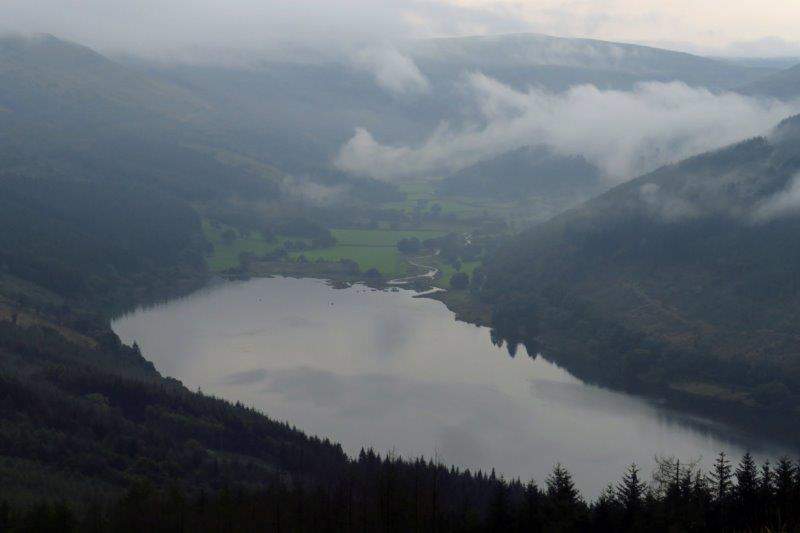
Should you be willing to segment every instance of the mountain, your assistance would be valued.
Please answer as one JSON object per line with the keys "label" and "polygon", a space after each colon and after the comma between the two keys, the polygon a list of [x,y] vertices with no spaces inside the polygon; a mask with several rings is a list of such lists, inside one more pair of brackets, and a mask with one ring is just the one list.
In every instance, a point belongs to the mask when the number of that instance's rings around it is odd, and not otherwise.
{"label": "mountain", "polygon": [[223,196],[237,192],[260,195],[275,195],[275,176],[225,164],[215,154],[225,146],[215,141],[206,118],[212,111],[211,106],[179,87],[159,82],[121,65],[85,47],[46,35],[37,37],[0,37],[0,152],[3,156],[3,171],[37,175],[80,175],[82,179],[134,183],[186,198]]}
{"label": "mountain", "polygon": [[466,196],[489,197],[508,199],[529,197],[533,195],[545,198],[571,198],[586,199],[602,188],[600,170],[580,156],[566,156],[554,153],[545,146],[529,146],[517,149],[487,160],[469,166],[444,179],[439,186],[441,193]]}
{"label": "mountain", "polygon": [[[737,86],[778,70],[774,68],[754,67],[637,45],[523,34],[488,37],[472,37],[411,41],[397,46],[401,61],[409,59],[427,84],[417,92],[407,93],[388,88],[377,81],[383,67],[398,58],[379,46],[365,44],[362,48],[324,51],[300,56],[250,53],[230,57],[202,56],[152,60],[128,57],[121,60],[125,65],[167,85],[181,87],[211,105],[235,140],[236,146],[253,157],[265,157],[286,172],[297,175],[323,175],[336,179],[331,161],[359,126],[367,129],[381,142],[391,144],[415,144],[445,121],[452,126],[473,125],[484,120],[464,85],[465,74],[478,71],[521,90],[534,85],[558,92],[578,84],[593,84],[601,88],[626,90],[643,81],[681,81],[691,85],[719,89]],[[375,64],[366,65],[359,59],[363,53],[373,53]]]}
{"label": "mountain", "polygon": [[786,100],[794,99],[800,96],[800,64],[794,66],[769,75],[744,85],[736,90],[738,92],[755,96],[764,96]]}
{"label": "mountain", "polygon": [[[0,457],[0,530],[8,529],[8,504],[57,500],[86,503],[97,498],[116,498],[141,481],[151,487],[182,486],[191,491],[216,491],[222,478],[239,480],[245,485],[264,487],[277,475],[298,482],[309,477],[319,481],[348,463],[341,447],[306,435],[255,411],[187,390],[176,380],[163,378],[135,347],[124,346],[108,324],[110,313],[198,288],[207,278],[201,211],[224,204],[227,198],[274,199],[274,183],[266,165],[231,163],[223,142],[214,146],[205,117],[213,108],[180,88],[155,80],[78,45],[45,36],[0,39]],[[53,530],[74,530],[62,523]]]}
{"label": "mountain", "polygon": [[489,263],[480,296],[494,308],[492,321],[499,337],[529,344],[529,353],[541,352],[555,358],[586,378],[625,387],[642,389],[654,394],[697,395],[731,402],[741,407],[795,410],[800,406],[800,355],[796,349],[800,340],[800,254],[796,239],[800,232],[795,177],[800,170],[800,116],[783,121],[768,137],[753,139],[671,165],[617,187],[588,202],[520,235]]}
{"label": "mountain", "polygon": [[719,89],[730,88],[752,81],[778,69],[761,66],[752,66],[646,46],[589,39],[565,38],[534,34],[512,34],[510,35],[461,37],[424,40],[407,45],[407,50],[426,74],[438,71],[462,71],[478,70],[515,85],[533,84],[543,86],[552,90],[562,90],[574,84],[591,83],[603,88],[627,89],[636,81],[682,81],[690,85]]}
{"label": "mountain", "polygon": [[208,110],[205,104],[179,88],[162,84],[142,76],[112,61],[88,48],[47,35],[27,37],[7,36],[0,38],[0,106],[15,117],[29,121],[46,122],[55,127],[68,128],[74,131],[81,127],[108,128],[112,131],[134,131],[152,124],[186,121]]}

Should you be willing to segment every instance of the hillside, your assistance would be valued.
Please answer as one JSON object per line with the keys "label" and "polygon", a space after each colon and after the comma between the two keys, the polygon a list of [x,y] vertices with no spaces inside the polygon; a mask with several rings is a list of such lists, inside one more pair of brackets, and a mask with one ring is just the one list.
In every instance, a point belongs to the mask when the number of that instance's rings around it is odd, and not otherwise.
{"label": "hillside", "polygon": [[683,81],[689,85],[720,89],[734,87],[759,78],[776,70],[768,67],[752,66],[641,45],[586,39],[555,37],[537,34],[510,34],[504,35],[444,38],[424,40],[409,44],[407,48],[425,73],[439,69],[481,70],[488,75],[496,75],[508,83],[515,85],[534,84],[558,91],[575,84],[592,83],[604,88],[625,89],[637,81],[649,80],[662,81]]}
{"label": "hillside", "polygon": [[199,98],[175,86],[159,82],[108,59],[87,48],[49,36],[0,38],[0,155],[3,171],[38,177],[77,177],[81,179],[150,187],[159,192],[190,199],[219,197],[239,193],[273,197],[277,188],[275,176],[224,163],[215,154],[226,146],[208,135],[206,119],[212,108]]}
{"label": "hillside", "polygon": [[[217,490],[230,480],[261,488],[279,476],[299,482],[307,477],[319,481],[347,464],[340,447],[302,434],[253,410],[191,392],[176,381],[162,378],[136,347],[123,346],[108,324],[110,312],[192,290],[207,280],[206,244],[199,211],[238,195],[254,199],[275,197],[275,183],[262,173],[188,144],[206,135],[192,114],[206,111],[206,105],[179,89],[151,80],[81,46],[48,37],[0,39],[0,195],[0,500],[10,503],[59,500],[85,505],[91,501],[118,497],[140,481],[158,489],[169,485],[190,492]],[[7,527],[8,509],[1,504],[0,530]]]}
{"label": "hillside", "polygon": [[800,94],[800,65],[796,65],[787,69],[768,75],[763,78],[744,85],[737,89],[737,92],[744,94],[756,96],[764,96],[786,100],[796,99]]}
{"label": "hillside", "polygon": [[520,90],[533,86],[559,92],[576,85],[592,84],[602,89],[628,90],[641,81],[681,81],[691,85],[718,89],[738,86],[778,70],[774,68],[747,66],[654,48],[618,43],[522,34],[497,36],[417,40],[398,45],[399,51],[413,61],[427,81],[427,89],[412,94],[395,93],[377,84],[374,73],[353,59],[361,50],[329,50],[298,59],[252,53],[227,59],[195,57],[156,61],[129,57],[121,62],[169,85],[183,88],[211,104],[239,148],[255,158],[267,153],[268,159],[290,174],[336,174],[329,162],[359,126],[367,129],[381,142],[393,144],[416,143],[444,121],[454,126],[482,121],[469,92],[464,90],[464,75],[477,71]]}
{"label": "hillside", "polygon": [[565,363],[582,376],[619,386],[702,395],[708,399],[729,400],[741,406],[796,410],[800,404],[800,360],[796,349],[800,334],[800,279],[797,275],[800,256],[796,245],[800,222],[794,209],[793,180],[800,167],[800,118],[796,117],[781,123],[768,138],[759,138],[668,166],[618,187],[521,235],[489,264],[481,296],[493,306],[493,323],[499,334],[514,342],[524,342]]}
{"label": "hillside", "polygon": [[82,127],[121,129],[132,131],[153,124],[188,120],[207,111],[208,106],[185,91],[138,75],[88,48],[47,35],[28,37],[4,36],[0,40],[0,105],[15,116],[73,130]]}
{"label": "hillside", "polygon": [[600,170],[580,156],[564,156],[554,153],[543,146],[524,147],[475,164],[459,171],[443,180],[440,185],[440,191],[444,194],[510,199],[528,197],[533,195],[554,200],[564,199],[564,201],[585,199],[601,189]]}

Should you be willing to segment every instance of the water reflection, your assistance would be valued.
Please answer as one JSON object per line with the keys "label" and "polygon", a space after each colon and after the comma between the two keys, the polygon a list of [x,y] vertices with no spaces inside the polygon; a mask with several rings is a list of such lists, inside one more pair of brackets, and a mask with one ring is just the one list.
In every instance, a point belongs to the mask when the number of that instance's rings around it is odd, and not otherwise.
{"label": "water reflection", "polygon": [[520,344],[513,359],[488,330],[459,322],[439,302],[415,298],[408,292],[377,292],[358,287],[336,291],[321,281],[275,278],[222,284],[165,304],[141,310],[116,320],[113,327],[127,343],[136,340],[162,373],[182,380],[186,385],[258,407],[274,418],[287,420],[306,431],[335,439],[353,453],[364,445],[408,455],[437,455],[445,461],[474,469],[495,468],[509,476],[542,480],[556,461],[569,466],[585,495],[594,495],[619,476],[631,461],[650,467],[656,454],[671,454],[685,459],[713,457],[720,449],[739,456],[747,447],[762,456],[776,456],[786,451],[766,440],[756,440],[706,420],[677,414],[652,403],[586,384],[541,357],[530,358]]}

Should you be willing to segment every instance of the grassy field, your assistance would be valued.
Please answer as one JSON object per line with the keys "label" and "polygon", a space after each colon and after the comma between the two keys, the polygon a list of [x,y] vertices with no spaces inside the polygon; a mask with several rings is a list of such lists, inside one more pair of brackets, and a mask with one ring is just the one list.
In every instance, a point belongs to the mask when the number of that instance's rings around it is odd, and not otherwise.
{"label": "grassy field", "polygon": [[262,255],[273,250],[281,245],[285,239],[279,237],[273,242],[266,242],[260,232],[251,232],[245,239],[239,236],[230,244],[224,242],[222,235],[228,227],[223,225],[215,229],[208,220],[203,220],[203,230],[206,238],[213,245],[214,250],[207,258],[207,262],[210,269],[216,273],[239,265],[239,255],[243,252],[248,252],[257,255]]}
{"label": "grassy field", "polygon": [[331,232],[337,240],[339,245],[350,246],[382,246],[395,247],[397,242],[402,239],[415,237],[422,241],[426,239],[444,236],[446,232],[438,230],[429,230],[425,229],[415,230],[399,230],[377,229],[373,230],[351,229],[335,229]]}
{"label": "grassy field", "polygon": [[469,197],[450,196],[446,197],[437,197],[435,182],[427,181],[415,181],[399,184],[398,189],[407,195],[405,201],[399,202],[393,202],[382,204],[384,208],[401,210],[407,213],[413,213],[418,204],[422,201],[424,210],[428,210],[434,204],[440,204],[443,215],[452,214],[460,218],[471,218],[484,216],[488,214],[499,215],[510,214],[520,208],[515,202],[507,202]]}
{"label": "grassy field", "polygon": [[[420,210],[424,213],[429,213],[432,206],[437,203],[441,208],[441,227],[449,227],[455,230],[466,223],[470,224],[476,220],[488,217],[503,219],[513,227],[521,227],[548,219],[575,203],[575,199],[531,196],[523,198],[503,199],[453,195],[439,196],[436,189],[436,181],[423,180],[397,184],[398,189],[407,195],[404,201],[384,203],[383,208],[400,210],[410,215]],[[431,226],[435,222],[425,222]]]}
{"label": "grassy field", "polygon": [[393,277],[405,275],[406,265],[398,251],[394,248],[386,247],[373,247],[338,245],[331,248],[292,253],[291,257],[296,258],[303,254],[308,260],[313,261],[320,258],[326,260],[335,261],[341,259],[349,259],[357,262],[362,272],[375,267],[384,276]]}
{"label": "grassy field", "polygon": [[456,272],[463,272],[471,277],[475,268],[480,265],[479,261],[466,262],[462,263],[460,270],[457,270],[450,265],[438,260],[435,266],[436,266],[440,269],[442,276],[435,281],[434,285],[441,287],[446,289],[450,287],[450,279]]}
{"label": "grassy field", "polygon": [[362,271],[375,268],[385,276],[390,277],[404,276],[407,272],[407,265],[403,257],[396,248],[396,244],[400,239],[415,237],[421,240],[443,236],[447,232],[435,230],[389,230],[335,229],[331,232],[337,240],[337,245],[331,248],[292,253],[293,258],[303,254],[308,260],[315,260],[319,258],[330,260],[349,259],[357,262]]}
{"label": "grassy field", "polygon": [[[337,240],[337,245],[330,248],[308,250],[300,252],[290,252],[289,257],[296,260],[301,254],[311,261],[322,259],[332,261],[347,259],[357,262],[362,272],[375,267],[386,277],[406,276],[407,266],[402,256],[396,248],[396,243],[403,238],[416,237],[421,240],[445,235],[446,231],[436,230],[395,230],[381,229],[373,230],[351,229],[335,229],[331,232]],[[266,242],[260,233],[252,232],[246,237],[238,236],[232,243],[225,243],[221,235],[229,228],[223,225],[215,227],[208,221],[204,221],[203,227],[206,238],[212,243],[214,249],[207,259],[209,267],[212,271],[219,272],[239,265],[239,257],[242,252],[248,252],[258,256],[274,250],[282,245],[285,240],[302,240],[279,235],[273,242]]]}

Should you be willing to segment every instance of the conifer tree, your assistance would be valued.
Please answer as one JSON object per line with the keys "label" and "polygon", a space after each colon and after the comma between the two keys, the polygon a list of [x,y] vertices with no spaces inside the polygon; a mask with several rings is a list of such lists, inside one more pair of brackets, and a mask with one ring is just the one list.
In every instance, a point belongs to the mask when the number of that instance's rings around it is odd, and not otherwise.
{"label": "conifer tree", "polygon": [[547,493],[550,498],[559,504],[566,505],[573,505],[577,503],[579,498],[579,494],[574,484],[571,474],[558,462],[554,467],[551,475],[546,479]]}
{"label": "conifer tree", "polygon": [[615,531],[619,530],[618,519],[622,513],[620,511],[620,505],[617,496],[617,489],[610,483],[598,498],[593,507],[594,521],[594,526],[597,531]]}
{"label": "conifer tree", "polygon": [[730,462],[724,452],[720,452],[710,474],[710,478],[712,485],[713,496],[718,503],[724,503],[727,499],[730,493],[732,485],[732,468]]}
{"label": "conifer tree", "polygon": [[521,519],[522,530],[533,532],[541,530],[542,513],[541,515],[542,495],[541,491],[535,482],[532,480],[525,485],[523,498],[523,509]]}
{"label": "conifer tree", "polygon": [[750,504],[755,497],[758,489],[758,474],[754,459],[750,453],[746,451],[735,472],[736,484],[736,492],[737,498],[740,504]]}
{"label": "conifer tree", "polygon": [[750,453],[746,452],[742,458],[735,472],[736,486],[734,491],[736,504],[736,514],[738,517],[738,522],[743,525],[750,524],[755,520],[755,511],[758,505],[758,493],[759,483],[757,467]]}
{"label": "conifer tree", "polygon": [[510,523],[510,514],[509,509],[510,505],[509,498],[509,486],[501,477],[495,487],[490,509],[490,531],[496,531],[500,532],[508,530]]}
{"label": "conifer tree", "polygon": [[791,510],[793,497],[795,492],[795,467],[790,458],[784,456],[780,458],[774,474],[775,502],[780,512],[780,520],[783,525],[789,518]]}
{"label": "conifer tree", "polygon": [[631,464],[628,468],[620,483],[617,487],[617,497],[626,514],[630,516],[639,512],[641,508],[646,486],[639,478],[639,469],[635,464]]}

